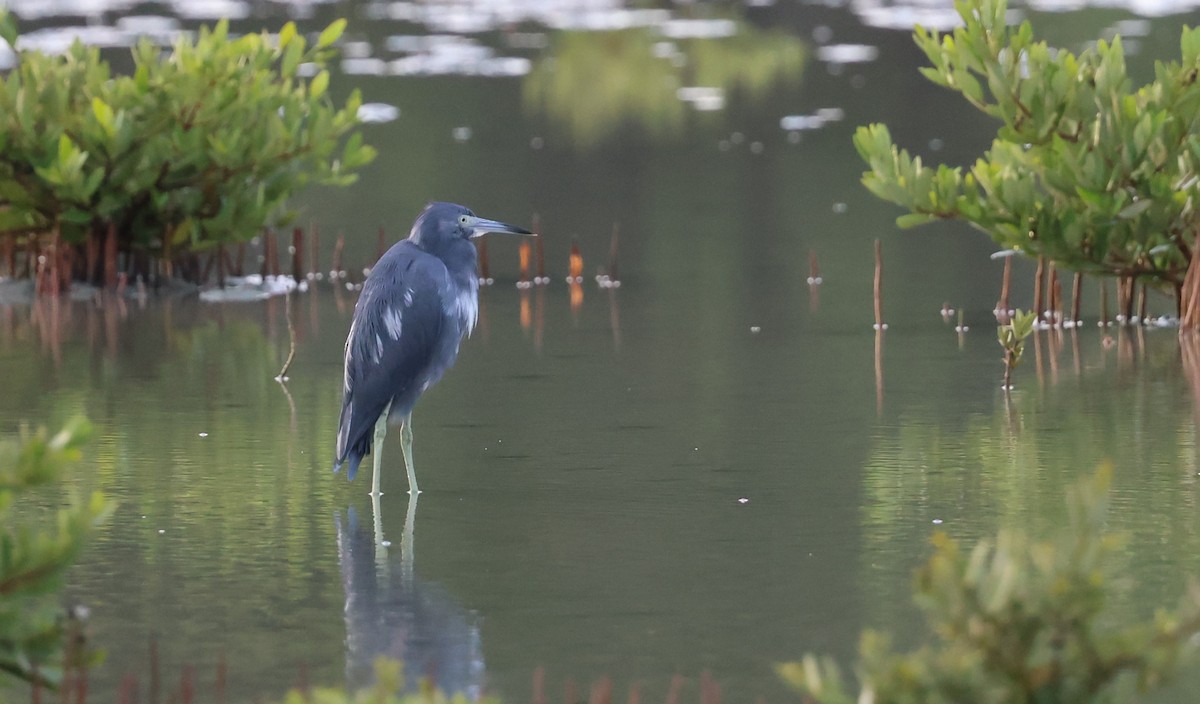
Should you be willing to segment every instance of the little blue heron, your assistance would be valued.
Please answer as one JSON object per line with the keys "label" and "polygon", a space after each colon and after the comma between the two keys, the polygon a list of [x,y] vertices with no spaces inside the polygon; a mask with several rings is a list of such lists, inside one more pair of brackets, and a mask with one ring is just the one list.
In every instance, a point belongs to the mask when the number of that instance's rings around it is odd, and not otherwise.
{"label": "little blue heron", "polygon": [[345,346],[343,399],[336,444],[335,472],[348,460],[347,477],[352,480],[364,455],[373,454],[372,496],[379,496],[382,446],[389,421],[400,424],[402,447],[411,495],[418,493],[412,450],[412,410],[419,397],[453,365],[462,339],[472,331],[478,316],[477,253],[471,239],[490,232],[530,235],[528,230],[497,221],[480,218],[461,205],[439,202],[428,205],[415,221],[407,239],[397,242],[380,258],[365,281],[355,309]]}

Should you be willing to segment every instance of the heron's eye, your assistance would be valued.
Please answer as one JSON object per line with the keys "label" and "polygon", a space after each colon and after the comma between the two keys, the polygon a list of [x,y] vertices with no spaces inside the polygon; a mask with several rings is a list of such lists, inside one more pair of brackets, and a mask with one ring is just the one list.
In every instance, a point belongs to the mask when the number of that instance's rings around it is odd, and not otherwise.
{"label": "heron's eye", "polygon": [[466,215],[462,215],[459,219],[460,224],[465,225],[466,225],[468,221],[468,217]]}

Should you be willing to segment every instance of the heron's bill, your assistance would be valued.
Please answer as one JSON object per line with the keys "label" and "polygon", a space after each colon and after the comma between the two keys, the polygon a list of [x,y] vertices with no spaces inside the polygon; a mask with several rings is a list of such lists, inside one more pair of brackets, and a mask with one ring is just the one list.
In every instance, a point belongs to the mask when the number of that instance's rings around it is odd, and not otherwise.
{"label": "heron's bill", "polygon": [[526,229],[498,221],[475,217],[471,217],[466,224],[472,230],[471,238],[476,238],[488,233],[514,234],[521,235],[532,235],[533,233]]}

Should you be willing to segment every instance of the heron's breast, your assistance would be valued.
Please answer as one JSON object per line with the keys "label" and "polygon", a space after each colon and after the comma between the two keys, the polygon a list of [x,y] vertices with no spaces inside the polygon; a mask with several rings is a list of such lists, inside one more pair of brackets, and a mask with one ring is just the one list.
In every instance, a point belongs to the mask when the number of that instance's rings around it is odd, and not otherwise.
{"label": "heron's breast", "polygon": [[476,324],[478,317],[477,281],[474,286],[459,286],[455,292],[444,300],[443,310],[445,314],[455,319],[459,324],[464,335],[469,335]]}

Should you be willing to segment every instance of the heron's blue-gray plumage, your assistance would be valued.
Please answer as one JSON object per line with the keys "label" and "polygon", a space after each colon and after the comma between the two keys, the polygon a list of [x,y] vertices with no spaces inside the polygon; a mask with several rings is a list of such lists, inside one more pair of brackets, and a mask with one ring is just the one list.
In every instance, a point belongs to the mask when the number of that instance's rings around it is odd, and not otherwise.
{"label": "heron's blue-gray plumage", "polygon": [[348,460],[348,478],[353,479],[363,457],[371,452],[375,423],[390,401],[390,418],[408,417],[420,394],[437,381],[455,361],[462,338],[471,332],[477,317],[476,249],[467,237],[432,231],[423,220],[434,217],[456,224],[457,212],[471,213],[460,206],[438,203],[430,206],[415,223],[409,238],[393,245],[376,264],[362,287],[345,347],[345,369],[342,410],[337,438],[335,471]]}

